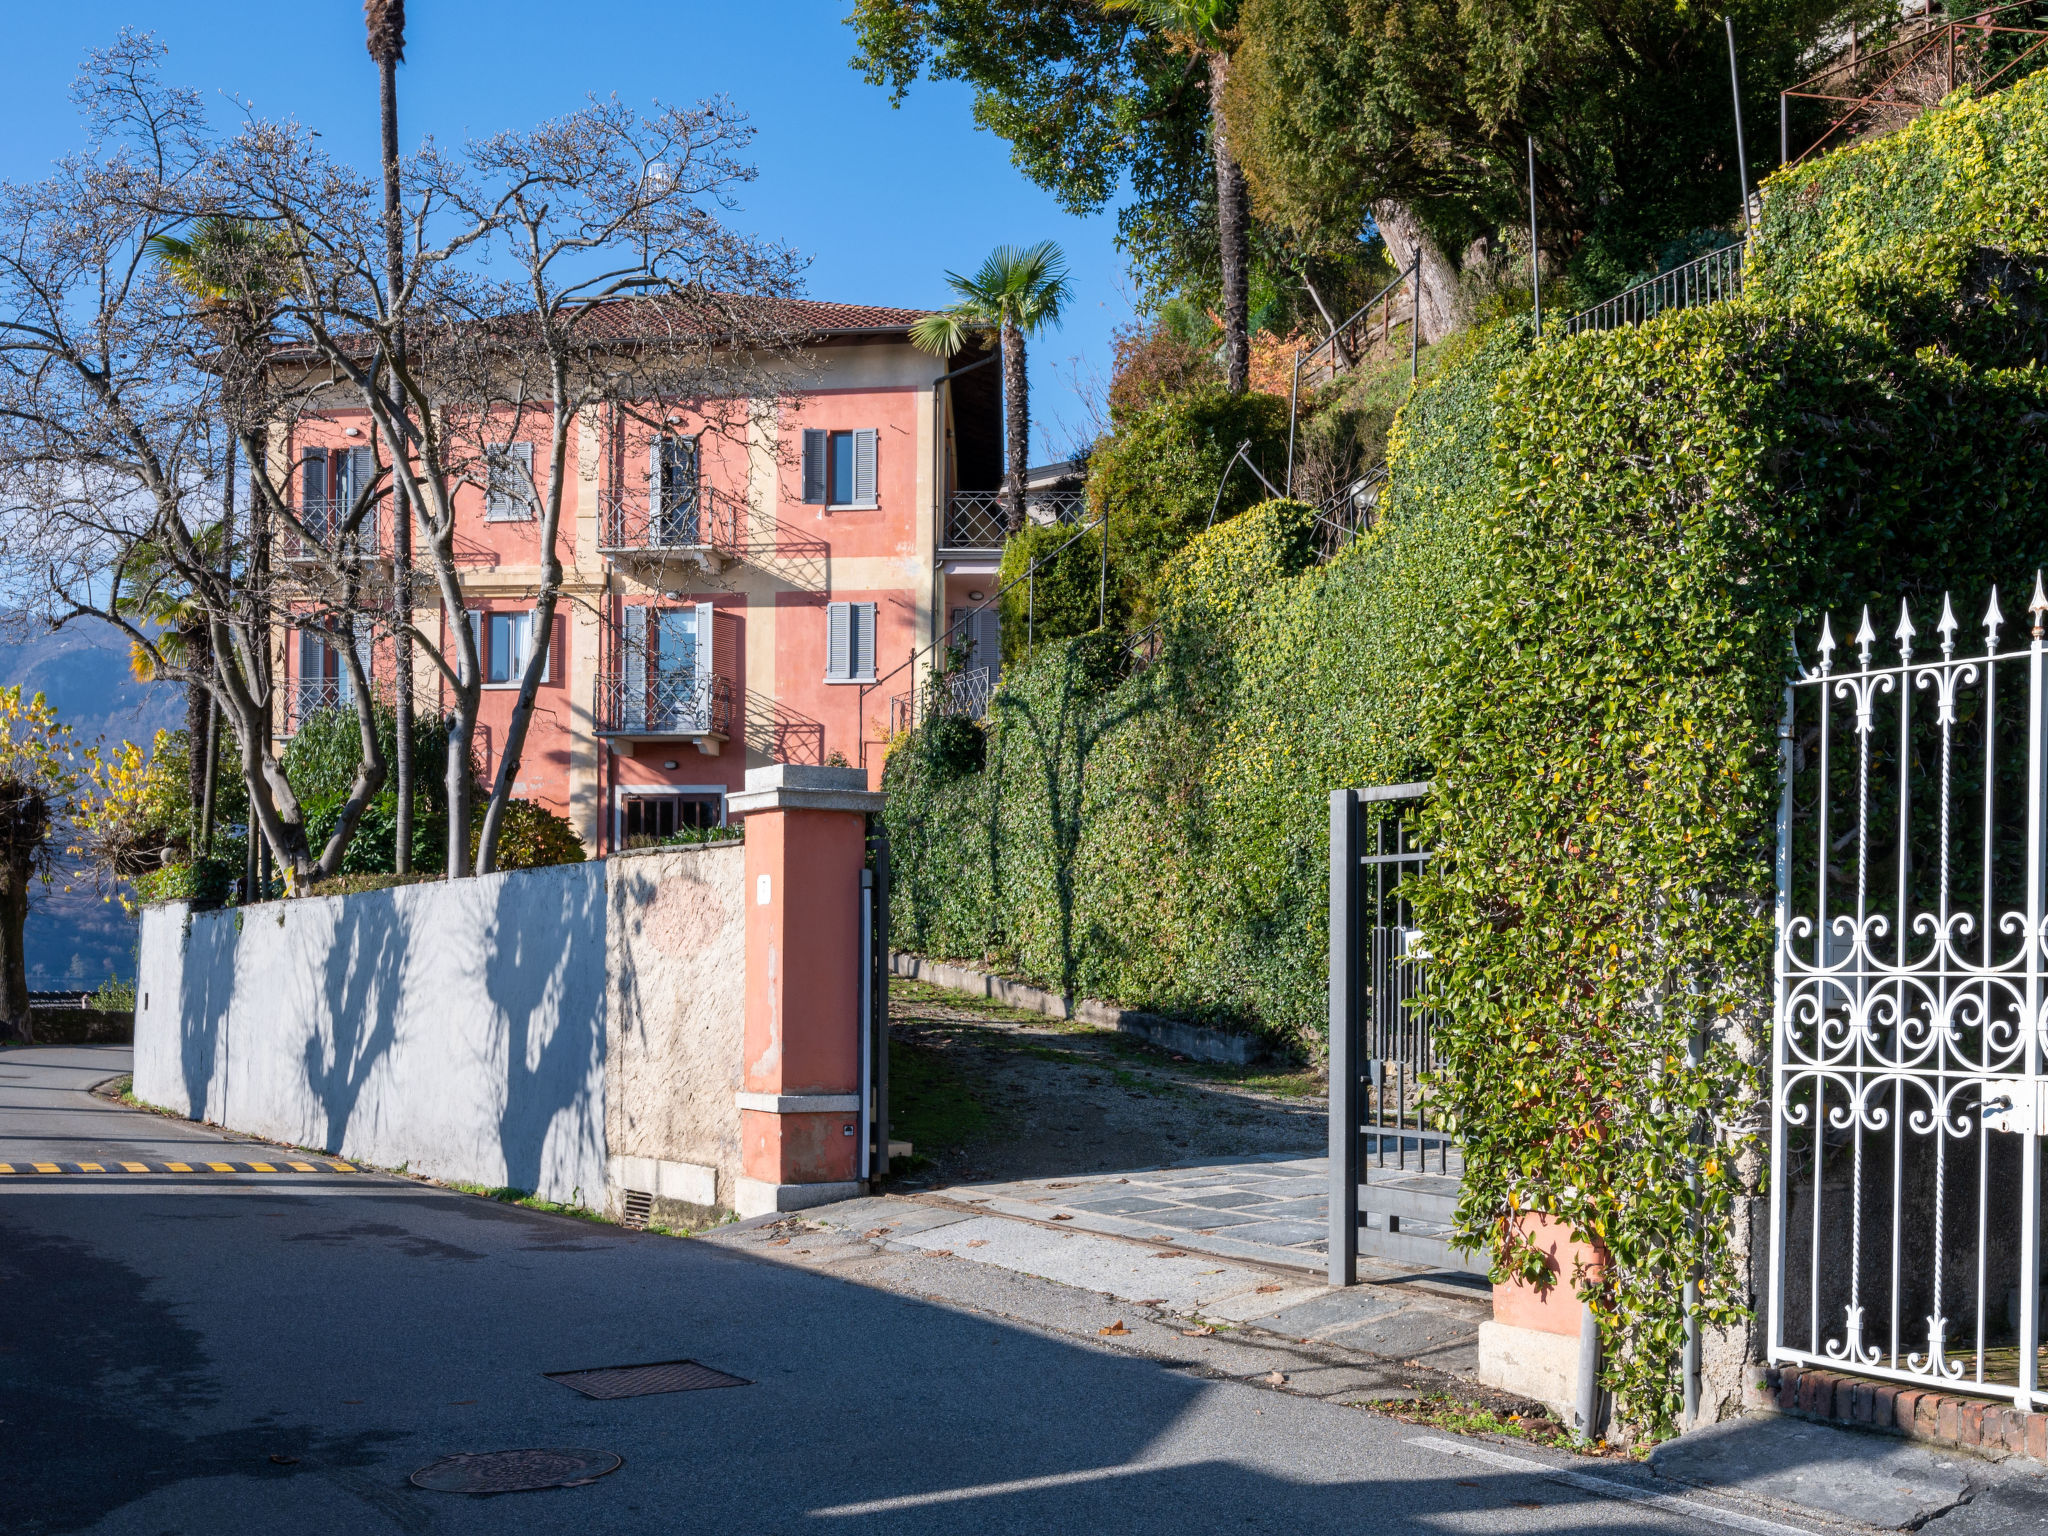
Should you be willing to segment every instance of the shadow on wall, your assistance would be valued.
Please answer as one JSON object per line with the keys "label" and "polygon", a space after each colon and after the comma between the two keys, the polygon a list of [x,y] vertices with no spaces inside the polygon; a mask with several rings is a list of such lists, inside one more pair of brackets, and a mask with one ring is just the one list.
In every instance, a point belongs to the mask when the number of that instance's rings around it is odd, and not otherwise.
{"label": "shadow on wall", "polygon": [[[510,913],[498,903],[485,930],[481,959],[482,978],[500,1030],[505,1087],[499,1134],[507,1184],[526,1191],[559,1188],[575,1168],[602,1167],[606,1152],[604,1118],[606,925],[604,865],[598,864],[595,878],[562,883],[522,910]],[[602,1189],[572,1186],[576,1204],[602,1205]]]}
{"label": "shadow on wall", "polygon": [[328,1029],[309,1033],[303,1045],[305,1083],[318,1104],[324,1127],[323,1148],[337,1152],[342,1147],[369,1075],[391,1050],[398,1037],[400,996],[404,978],[406,913],[391,911],[391,902],[335,901],[340,910],[323,958],[321,989]]}

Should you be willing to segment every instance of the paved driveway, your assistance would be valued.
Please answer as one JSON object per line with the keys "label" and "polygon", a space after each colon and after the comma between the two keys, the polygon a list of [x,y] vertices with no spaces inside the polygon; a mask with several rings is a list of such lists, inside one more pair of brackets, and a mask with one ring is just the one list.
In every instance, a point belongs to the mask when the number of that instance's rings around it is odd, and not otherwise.
{"label": "paved driveway", "polygon": [[[1605,1498],[1529,1462],[1472,1460],[1387,1417],[1189,1370],[1016,1319],[1010,1303],[932,1302],[709,1243],[626,1232],[363,1173],[290,1175],[50,1174],[0,1178],[0,1433],[6,1438],[0,1528],[10,1533],[370,1533],[391,1531],[786,1532],[1675,1532],[1731,1529],[1690,1509]],[[124,1064],[114,1050],[28,1049],[0,1054],[0,1146],[66,1163],[193,1152],[207,1133],[91,1100],[82,1088]],[[546,1446],[600,1447],[625,1458],[622,1469],[580,1489],[480,1498],[415,1490],[407,1475],[449,1453]],[[543,1373],[690,1357],[747,1380],[743,1386],[598,1402]]]}

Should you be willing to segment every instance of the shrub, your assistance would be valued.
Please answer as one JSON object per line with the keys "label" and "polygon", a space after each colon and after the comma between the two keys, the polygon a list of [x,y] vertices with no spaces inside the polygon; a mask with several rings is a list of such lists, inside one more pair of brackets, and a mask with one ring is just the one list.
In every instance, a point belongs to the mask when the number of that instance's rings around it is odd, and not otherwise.
{"label": "shrub", "polygon": [[[582,862],[587,858],[582,842],[567,819],[532,802],[517,798],[506,801],[497,844],[496,867],[499,871],[527,869]],[[479,802],[473,815],[470,842],[471,860],[477,857],[485,807]]]}
{"label": "shrub", "polygon": [[[1006,542],[999,573],[1002,658],[1006,667],[1024,659],[1032,645],[1042,645],[1088,632],[1098,627],[1102,603],[1101,541],[1093,530],[1075,528],[1069,524],[1030,524]],[[1118,622],[1122,611],[1120,585],[1111,586],[1111,622]],[[1027,582],[1026,573],[1034,561],[1042,562]]]}
{"label": "shrub", "polygon": [[[301,804],[310,845],[316,858],[330,837],[349,794],[361,757],[359,727],[353,706],[322,709],[309,714],[281,754],[280,764]],[[414,805],[412,863],[418,870],[445,866],[447,841],[446,793],[446,736],[431,719],[416,721],[413,742]],[[386,782],[365,808],[342,856],[341,874],[391,873],[396,867],[396,736],[394,711],[380,702],[372,710],[387,769]]]}

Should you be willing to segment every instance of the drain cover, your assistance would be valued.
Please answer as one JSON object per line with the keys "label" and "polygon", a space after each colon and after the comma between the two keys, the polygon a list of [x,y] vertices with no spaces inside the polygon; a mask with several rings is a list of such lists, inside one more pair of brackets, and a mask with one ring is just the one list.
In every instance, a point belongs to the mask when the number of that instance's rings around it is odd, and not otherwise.
{"label": "drain cover", "polygon": [[607,1451],[575,1448],[544,1448],[450,1455],[411,1474],[410,1483],[424,1489],[454,1493],[493,1494],[579,1486],[593,1482],[621,1467],[623,1458]]}
{"label": "drain cover", "polygon": [[592,1398],[612,1399],[751,1384],[752,1383],[688,1359],[651,1364],[548,1373],[549,1378]]}

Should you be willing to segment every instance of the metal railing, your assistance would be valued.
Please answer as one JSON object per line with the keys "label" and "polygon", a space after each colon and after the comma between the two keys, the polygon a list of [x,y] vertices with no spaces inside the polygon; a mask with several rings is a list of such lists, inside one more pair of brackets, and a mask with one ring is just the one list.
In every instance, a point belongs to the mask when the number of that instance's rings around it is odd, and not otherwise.
{"label": "metal railing", "polygon": [[1642,323],[1661,313],[1720,302],[1742,292],[1745,241],[1740,240],[1636,284],[1566,320],[1563,329],[1566,335],[1608,330]]}
{"label": "metal railing", "polygon": [[[1301,359],[1300,382],[1313,389],[1350,372],[1373,347],[1391,339],[1397,326],[1410,325],[1411,364],[1417,340],[1416,322],[1420,296],[1418,251],[1408,268],[1335,327],[1329,337]],[[1404,300],[1396,298],[1396,291],[1405,287],[1409,290]]]}
{"label": "metal railing", "polygon": [[[950,549],[991,550],[1001,548],[1007,537],[1007,520],[1002,491],[954,492],[948,499],[944,547]],[[1080,492],[1027,492],[1024,499],[1026,520],[1042,524],[1071,524],[1079,522],[1085,508],[1085,494]]]}
{"label": "metal railing", "polygon": [[[1960,18],[1902,17],[1892,25],[1892,40],[1871,48],[1872,39],[1852,31],[1849,43],[1823,69],[1781,93],[1781,163],[1796,165],[1826,147],[1896,130],[1936,104],[1962,83],[1981,92],[2008,84],[2048,62],[2048,27],[2015,23],[2039,19],[2040,0],[2013,0]],[[1800,102],[1822,103],[1827,125],[1795,158],[1790,151],[1793,104]]]}
{"label": "metal railing", "polygon": [[652,672],[633,677],[617,672],[600,672],[596,682],[595,711],[599,734],[661,736],[730,736],[733,690],[730,679],[714,674]]}
{"label": "metal railing", "polygon": [[747,508],[738,496],[701,485],[686,497],[667,499],[658,507],[648,488],[605,491],[600,498],[600,551],[610,556],[712,553],[736,558],[741,548]]}
{"label": "metal railing", "polygon": [[1376,521],[1378,508],[1389,474],[1388,464],[1381,462],[1317,509],[1313,538],[1320,558],[1325,561],[1333,558]]}
{"label": "metal railing", "polygon": [[336,708],[349,704],[353,697],[351,686],[346,678],[300,678],[291,679],[288,686],[282,690],[286,707],[283,734],[295,734],[312,715],[324,709]]}
{"label": "metal railing", "polygon": [[351,535],[344,530],[352,505],[347,499],[302,497],[295,510],[306,534],[288,525],[280,529],[275,547],[279,559],[290,562],[310,561],[324,557],[345,558],[350,554],[375,556],[381,552],[381,524],[377,509],[368,510]]}

